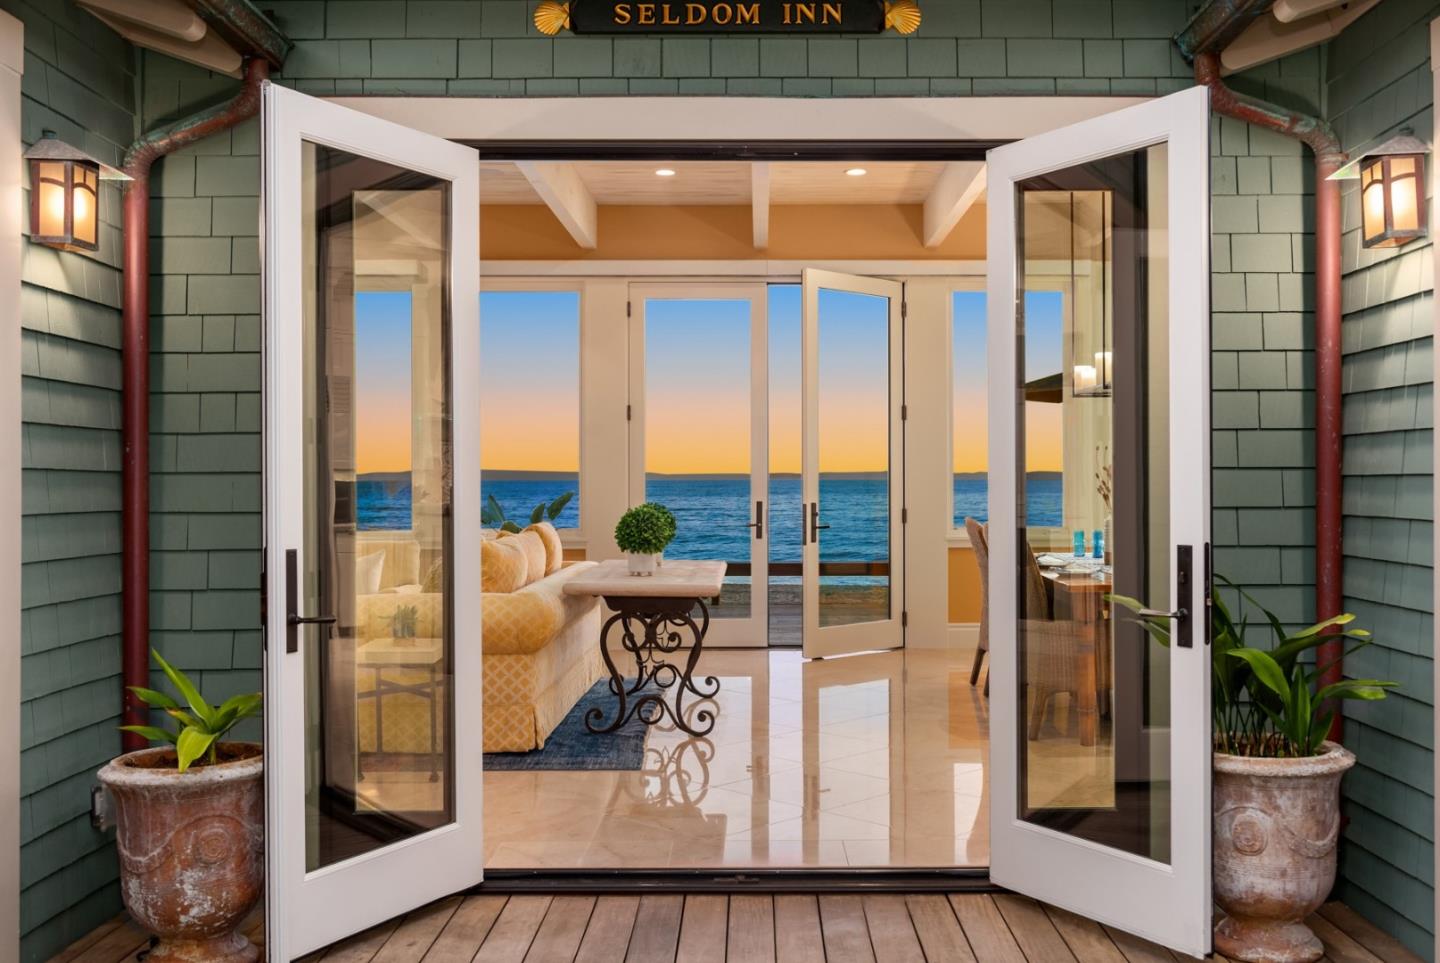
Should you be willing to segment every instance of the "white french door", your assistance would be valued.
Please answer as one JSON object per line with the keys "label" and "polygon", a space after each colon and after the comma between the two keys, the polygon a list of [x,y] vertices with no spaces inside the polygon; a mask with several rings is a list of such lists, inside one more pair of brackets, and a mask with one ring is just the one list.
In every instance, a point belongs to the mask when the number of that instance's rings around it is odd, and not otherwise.
{"label": "white french door", "polygon": [[478,308],[478,160],[474,150],[267,83],[261,101],[263,134],[267,860],[267,944],[271,960],[289,960],[420,905],[481,880],[481,661],[479,605]]}
{"label": "white french door", "polygon": [[803,375],[802,482],[803,654],[810,659],[903,646],[904,439],[903,434],[903,286],[900,282],[810,269],[803,271],[802,339]]}
{"label": "white french door", "polygon": [[677,517],[678,536],[665,553],[667,558],[720,558],[730,564],[720,598],[706,601],[710,618],[707,644],[735,647],[762,647],[768,644],[769,471],[767,287],[762,283],[633,284],[630,289],[630,503],[650,501],[664,503]]}
{"label": "white french door", "polygon": [[[1210,432],[1208,94],[1196,88],[994,149],[988,153],[989,521],[993,879],[999,884],[1190,954],[1204,956],[1211,949],[1211,745],[1209,615]],[[1135,596],[1171,621],[1175,646],[1158,647],[1108,595]],[[1058,262],[1070,279],[1061,295],[1026,297]],[[1057,524],[1067,533],[1063,545],[1038,543]],[[1074,554],[1071,537],[1084,540],[1085,557]]]}

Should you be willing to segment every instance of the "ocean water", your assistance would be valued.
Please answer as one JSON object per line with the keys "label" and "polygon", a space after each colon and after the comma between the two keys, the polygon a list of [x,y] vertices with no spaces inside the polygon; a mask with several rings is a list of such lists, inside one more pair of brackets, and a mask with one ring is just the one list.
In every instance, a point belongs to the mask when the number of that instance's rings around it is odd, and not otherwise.
{"label": "ocean water", "polygon": [[[677,538],[666,551],[667,557],[748,560],[754,510],[748,479],[729,476],[709,477],[652,476],[647,483],[647,499],[665,504],[677,517]],[[869,561],[885,558],[888,540],[888,480],[882,477],[821,477],[822,523],[831,527],[821,532],[821,558],[828,561]],[[772,561],[801,561],[801,481],[797,475],[778,475],[771,478],[767,510]],[[362,478],[357,483],[358,526],[361,530],[404,529],[410,527],[410,489],[407,481],[391,479],[380,481]],[[510,517],[524,526],[535,506],[576,488],[575,479],[505,479],[485,481],[482,494],[496,496]],[[1027,484],[1030,527],[1060,527],[1063,519],[1062,481],[1057,474],[1032,474]],[[968,475],[954,478],[955,525],[962,528],[967,515],[983,522],[987,516],[987,484],[984,478]],[[577,527],[581,508],[578,497],[568,504],[556,522],[559,528]]]}

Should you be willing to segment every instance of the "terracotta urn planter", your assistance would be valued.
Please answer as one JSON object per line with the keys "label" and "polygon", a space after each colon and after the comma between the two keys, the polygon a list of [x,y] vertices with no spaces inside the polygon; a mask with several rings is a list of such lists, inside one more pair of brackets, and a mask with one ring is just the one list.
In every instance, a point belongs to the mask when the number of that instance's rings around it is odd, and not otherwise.
{"label": "terracotta urn planter", "polygon": [[123,755],[102,768],[98,777],[114,797],[118,819],[117,838],[123,901],[135,921],[162,939],[146,959],[150,963],[252,963],[258,959],[257,949],[235,929],[258,901],[264,886],[262,748],[254,743],[224,743],[219,746],[220,762],[177,772],[174,747],[159,746]]}
{"label": "terracotta urn planter", "polygon": [[1341,777],[1356,763],[1354,755],[1336,743],[1326,742],[1320,755],[1301,758],[1259,758],[1214,754],[1213,879],[1215,901],[1225,914],[1215,928],[1214,946],[1222,955],[1251,963],[1312,963],[1323,956],[1323,945],[1303,921],[1327,899],[1336,876],[1336,849],[1340,830],[1339,789]]}

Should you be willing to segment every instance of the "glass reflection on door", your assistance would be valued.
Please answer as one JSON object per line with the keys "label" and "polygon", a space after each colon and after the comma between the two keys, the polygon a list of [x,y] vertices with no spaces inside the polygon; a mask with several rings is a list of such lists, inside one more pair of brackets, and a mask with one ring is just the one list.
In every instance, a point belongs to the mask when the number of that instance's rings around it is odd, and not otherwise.
{"label": "glass reflection on door", "polygon": [[[1169,677],[1167,653],[1109,601],[1112,592],[1140,599],[1153,608],[1169,609],[1168,390],[1165,147],[1161,146],[1035,177],[1018,185],[1020,281],[1017,356],[1023,390],[1017,396],[1017,519],[1042,517],[1032,504],[1054,500],[1060,474],[1058,530],[1017,529],[1018,701],[1021,745],[1020,818],[1165,863],[1170,856]],[[1061,311],[1034,296],[1040,287],[1055,287],[1057,274],[1066,294]]]}
{"label": "glass reflection on door", "polygon": [[306,682],[306,869],[313,871],[454,821],[452,737],[451,418],[447,276],[450,197],[448,182],[308,142],[303,153],[306,232],[303,269],[310,278],[303,315],[305,426],[305,564],[297,577],[302,610],[334,621],[300,627]]}
{"label": "glass reflection on door", "polygon": [[890,301],[883,296],[820,288],[818,316],[818,409],[815,416],[819,450],[819,512],[822,517],[811,520],[811,531],[819,546],[819,626],[827,627],[889,620],[892,608],[890,570],[891,469]]}

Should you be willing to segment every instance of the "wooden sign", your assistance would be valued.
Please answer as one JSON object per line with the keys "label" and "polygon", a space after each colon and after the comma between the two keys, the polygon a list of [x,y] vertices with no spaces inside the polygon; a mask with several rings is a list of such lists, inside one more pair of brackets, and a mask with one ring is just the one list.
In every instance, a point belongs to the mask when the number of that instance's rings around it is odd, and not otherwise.
{"label": "wooden sign", "polygon": [[533,22],[542,33],[554,35],[564,28],[578,34],[722,33],[726,34],[843,33],[878,33],[889,28],[906,35],[916,31],[922,19],[917,0],[567,0],[546,0],[537,6]]}

